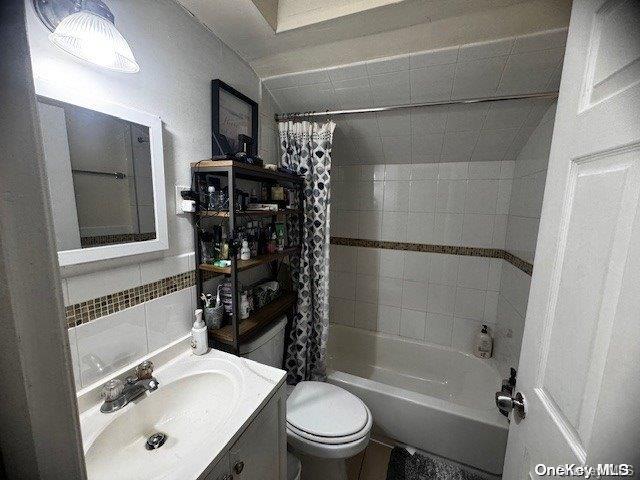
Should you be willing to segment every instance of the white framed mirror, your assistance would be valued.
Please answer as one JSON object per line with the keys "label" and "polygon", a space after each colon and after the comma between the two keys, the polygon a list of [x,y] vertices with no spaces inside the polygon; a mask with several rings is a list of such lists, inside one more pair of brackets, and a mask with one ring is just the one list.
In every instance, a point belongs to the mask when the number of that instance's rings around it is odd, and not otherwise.
{"label": "white framed mirror", "polygon": [[167,220],[161,119],[157,116],[98,98],[82,95],[75,91],[36,77],[35,82],[46,169],[50,192],[55,236],[60,267],[164,250],[168,248]]}

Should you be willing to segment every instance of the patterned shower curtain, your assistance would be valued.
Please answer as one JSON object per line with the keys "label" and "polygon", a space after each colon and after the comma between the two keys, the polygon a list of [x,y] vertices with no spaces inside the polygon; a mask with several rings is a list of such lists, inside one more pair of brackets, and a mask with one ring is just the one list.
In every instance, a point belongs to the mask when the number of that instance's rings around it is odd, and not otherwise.
{"label": "patterned shower curtain", "polygon": [[304,176],[304,193],[302,247],[298,267],[293,271],[297,277],[298,299],[297,308],[287,345],[286,356],[287,382],[292,385],[304,380],[324,380],[326,376],[326,348],[328,336],[329,316],[329,251],[330,229],[330,179],[332,143],[335,124],[331,121],[324,124],[305,122],[280,122],[279,127],[280,142],[282,151],[281,164]]}

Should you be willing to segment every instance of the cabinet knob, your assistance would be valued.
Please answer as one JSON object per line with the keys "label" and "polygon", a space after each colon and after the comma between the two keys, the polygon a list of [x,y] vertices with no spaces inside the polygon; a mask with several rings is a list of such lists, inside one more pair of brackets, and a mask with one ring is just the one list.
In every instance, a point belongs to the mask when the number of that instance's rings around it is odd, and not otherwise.
{"label": "cabinet knob", "polygon": [[243,470],[244,466],[244,462],[240,461],[234,465],[233,469],[236,474],[240,474]]}

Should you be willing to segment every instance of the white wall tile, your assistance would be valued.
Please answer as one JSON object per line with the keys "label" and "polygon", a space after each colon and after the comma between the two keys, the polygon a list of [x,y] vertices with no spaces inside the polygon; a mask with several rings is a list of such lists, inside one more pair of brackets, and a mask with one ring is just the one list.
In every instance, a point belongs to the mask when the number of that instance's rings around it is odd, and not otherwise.
{"label": "white wall tile", "polygon": [[385,164],[379,164],[377,165],[361,165],[359,169],[359,176],[358,180],[363,182],[368,181],[380,181],[384,180],[385,174]]}
{"label": "white wall tile", "polygon": [[493,248],[504,249],[506,244],[506,238],[508,222],[508,215],[494,215],[494,225],[492,245]]}
{"label": "white wall tile", "polygon": [[448,106],[436,106],[434,107],[416,107],[410,109],[412,135],[418,135],[438,133],[444,133],[447,120]]}
{"label": "white wall tile", "polygon": [[453,98],[469,98],[490,96],[494,94],[500,81],[503,69],[508,56],[500,56],[480,60],[458,63],[455,75],[453,91]]}
{"label": "white wall tile", "polygon": [[499,293],[495,291],[487,291],[485,294],[485,304],[483,321],[488,323],[495,324],[497,320],[498,301],[499,297]]}
{"label": "white wall tile", "polygon": [[493,291],[499,291],[500,287],[502,271],[502,266],[503,260],[501,259],[491,258],[488,275],[487,289]]}
{"label": "white wall tile", "polygon": [[335,271],[330,271],[330,295],[333,297],[355,300],[355,290],[356,274],[352,273]]}
{"label": "white wall tile", "polygon": [[380,261],[380,275],[384,277],[397,278],[399,279],[404,277],[403,276],[404,252],[397,250],[384,249],[379,251]]}
{"label": "white wall tile", "polygon": [[511,179],[504,179],[499,181],[497,202],[496,207],[496,214],[508,214],[509,210],[513,180]]}
{"label": "white wall tile", "polygon": [[454,286],[429,283],[428,288],[428,292],[427,311],[431,313],[453,314],[454,312],[456,297],[456,287]]}
{"label": "white wall tile", "polygon": [[464,212],[469,213],[496,214],[499,180],[469,180],[468,183],[464,207]]}
{"label": "white wall tile", "polygon": [[435,243],[447,245],[461,245],[462,240],[463,220],[464,214],[437,213],[435,216],[435,224],[434,231]]}
{"label": "white wall tile", "polygon": [[83,388],[143,356],[148,353],[146,328],[145,323],[145,305],[138,305],[113,314],[105,316],[88,323],[76,327],[76,332],[80,371]]}
{"label": "white wall tile", "polygon": [[519,53],[559,48],[564,47],[566,43],[567,32],[567,28],[560,28],[531,34],[527,35],[523,35],[516,38],[513,53]]}
{"label": "white wall tile", "polygon": [[440,133],[429,134],[425,133],[424,134],[414,135],[411,138],[411,146],[412,150],[411,157],[413,163],[433,163],[438,162],[441,156],[444,139],[444,134]]}
{"label": "white wall tile", "polygon": [[411,127],[410,114],[405,110],[398,111],[381,112],[377,113],[378,122],[380,134],[383,137],[403,136],[410,135]]}
{"label": "white wall tile", "polygon": [[406,251],[404,254],[404,279],[409,281],[426,283],[429,279],[430,258],[430,254],[422,252]]}
{"label": "white wall tile", "polygon": [[438,178],[441,180],[459,180],[468,179],[469,171],[469,164],[466,162],[446,162],[438,164]]}
{"label": "white wall tile", "polygon": [[452,64],[448,65],[438,65],[412,70],[410,72],[410,82],[411,96],[410,98],[412,103],[433,102],[448,100],[451,96],[452,85],[454,77],[455,65]]}
{"label": "white wall tile", "polygon": [[506,55],[510,53],[514,43],[514,38],[506,38],[497,40],[467,44],[460,47],[458,59],[459,62],[464,62],[486,58]]}
{"label": "white wall tile", "polygon": [[331,68],[326,71],[332,83],[339,81],[357,78],[367,77],[367,72],[365,63],[355,63],[357,64],[352,64],[335,68]]}
{"label": "white wall tile", "polygon": [[386,213],[388,211],[395,212],[405,212],[409,210],[410,182],[406,181],[386,181],[384,187],[384,192],[383,209]]}
{"label": "white wall tile", "polygon": [[405,309],[403,307],[402,311],[400,325],[400,336],[418,340],[424,340],[426,325],[426,316],[425,312]]}
{"label": "white wall tile", "polygon": [[368,61],[366,65],[368,73],[371,76],[385,73],[398,72],[396,71],[408,70],[410,67],[410,59],[409,55],[399,55],[401,56],[389,57],[384,59]]}
{"label": "white wall tile", "polygon": [[[384,193],[384,181],[362,181],[357,183],[357,188],[358,210],[374,210],[378,211],[383,209]],[[353,188],[352,184],[350,187]]]}
{"label": "white wall tile", "polygon": [[451,47],[428,51],[411,53],[410,56],[410,68],[413,69],[422,68],[435,65],[451,64],[456,62],[458,57],[458,52],[459,46]]}
{"label": "white wall tile", "polygon": [[402,299],[402,282],[395,278],[379,276],[378,293],[378,302],[380,305],[384,305],[396,307],[401,307]]}
{"label": "white wall tile", "polygon": [[359,238],[376,240],[381,238],[382,222],[382,212],[374,211],[360,211],[358,214],[358,227],[357,229]]}
{"label": "white wall tile", "polygon": [[69,304],[73,304],[131,288],[141,285],[140,264],[133,264],[135,265],[126,266],[67,278],[68,291],[69,295],[68,299]]}
{"label": "white wall tile", "polygon": [[356,300],[362,302],[377,303],[378,299],[378,275],[366,275],[356,274]]}
{"label": "white wall tile", "polygon": [[432,244],[436,242],[435,227],[435,214],[433,213],[409,212],[407,218],[407,226],[406,241],[412,243],[423,243]]}
{"label": "white wall tile", "polygon": [[436,211],[444,213],[463,213],[465,209],[465,200],[467,192],[468,180],[439,180],[437,186],[437,194]]}
{"label": "white wall tile", "polygon": [[433,180],[438,178],[438,164],[415,164],[411,166],[411,174],[410,178],[412,181],[429,180]]}
{"label": "white wall tile", "polygon": [[190,331],[193,323],[192,297],[195,291],[195,287],[191,287],[158,298],[145,303],[147,336],[149,352],[155,350],[177,339]]}
{"label": "white wall tile", "polygon": [[386,165],[385,172],[385,181],[394,180],[398,181],[411,179],[412,165],[410,164],[396,164],[394,165]]}
{"label": "white wall tile", "polygon": [[462,237],[462,244],[466,246],[488,248],[492,246],[493,239],[494,215],[476,214],[464,214]]}
{"label": "white wall tile", "polygon": [[480,132],[470,131],[464,132],[445,133],[443,148],[441,156],[441,162],[445,163],[454,162],[468,162],[470,159],[477,141]]}
{"label": "white wall tile", "polygon": [[422,311],[426,312],[427,298],[427,284],[418,282],[406,281],[406,279],[403,283],[402,306],[403,309],[408,309]]}
{"label": "white wall tile", "polygon": [[377,106],[384,106],[402,104],[406,104],[410,102],[410,84],[408,71],[401,71],[397,72],[369,76],[374,103]]}
{"label": "white wall tile", "polygon": [[469,165],[469,179],[500,179],[501,162],[495,161],[488,161],[486,162],[471,162]]}
{"label": "white wall tile", "polygon": [[330,244],[330,269],[331,271],[355,273],[356,269],[357,248],[347,246]]}
{"label": "white wall tile", "polygon": [[164,257],[161,259],[143,263],[140,265],[141,275],[141,280],[142,284],[146,284],[154,282],[167,277],[187,272],[190,268],[189,263],[189,254],[184,254],[182,255]]}
{"label": "white wall tile", "polygon": [[456,290],[454,315],[459,317],[479,320],[483,320],[484,316],[485,291],[458,287]]}
{"label": "white wall tile", "polygon": [[380,258],[380,250],[375,248],[357,247],[357,254],[356,273],[363,275],[373,275],[377,276],[379,274]]}
{"label": "white wall tile", "polygon": [[378,328],[378,307],[377,303],[371,303],[356,301],[355,306],[355,314],[354,323],[355,327],[367,330],[376,331]]}
{"label": "white wall tile", "polygon": [[500,292],[505,298],[516,310],[522,317],[526,317],[526,312],[528,300],[531,278],[526,274],[508,262],[503,262],[503,266]]}
{"label": "white wall tile", "polygon": [[436,212],[436,207],[437,187],[438,185],[436,180],[412,180],[410,183],[410,195],[409,210],[413,212]]}
{"label": "white wall tile", "polygon": [[426,318],[427,322],[425,339],[427,342],[445,346],[451,346],[453,325],[453,315],[447,315],[432,313],[427,313]]}
{"label": "white wall tile", "polygon": [[452,105],[448,107],[446,126],[446,132],[450,133],[457,132],[480,131],[483,125],[489,108],[487,104],[480,103],[476,104]]}
{"label": "white wall tile", "polygon": [[490,260],[491,259],[479,257],[465,256],[460,256],[459,263],[459,269],[457,279],[457,285],[463,287],[478,289],[487,289]]}
{"label": "white wall tile", "polygon": [[348,326],[355,326],[355,301],[339,298],[331,297],[329,302],[330,312],[330,318],[331,322]]}
{"label": "white wall tile", "polygon": [[430,271],[429,282],[444,285],[456,286],[457,280],[459,269],[460,256],[434,253],[430,255]]}
{"label": "white wall tile", "polygon": [[402,311],[400,307],[395,307],[387,305],[378,305],[378,331],[389,334],[395,335],[399,335],[400,321]]}
{"label": "white wall tile", "polygon": [[405,212],[383,212],[383,219],[381,236],[383,240],[390,241],[397,241],[402,242],[406,241],[407,213]]}

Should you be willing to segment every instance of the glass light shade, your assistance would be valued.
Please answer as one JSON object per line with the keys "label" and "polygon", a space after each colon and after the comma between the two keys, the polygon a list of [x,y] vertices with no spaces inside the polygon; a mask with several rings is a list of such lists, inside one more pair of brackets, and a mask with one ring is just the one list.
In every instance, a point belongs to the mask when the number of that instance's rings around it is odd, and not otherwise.
{"label": "glass light shade", "polygon": [[72,14],[63,19],[49,36],[50,40],[62,49],[75,56],[108,69],[129,73],[135,73],[139,71],[139,66],[136,61],[132,51],[125,39],[111,22],[104,18],[88,11],[83,10]]}

